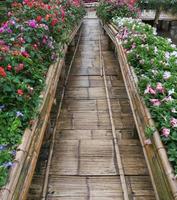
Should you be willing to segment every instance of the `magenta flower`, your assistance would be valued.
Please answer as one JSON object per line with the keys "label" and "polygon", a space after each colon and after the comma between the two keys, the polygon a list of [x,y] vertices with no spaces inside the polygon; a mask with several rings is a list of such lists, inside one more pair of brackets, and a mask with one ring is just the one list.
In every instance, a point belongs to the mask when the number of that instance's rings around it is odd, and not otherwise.
{"label": "magenta flower", "polygon": [[0,33],[3,33],[5,30],[2,26],[0,29]]}
{"label": "magenta flower", "polygon": [[169,138],[170,133],[170,129],[166,128],[163,128],[162,131],[162,135],[167,138],[168,136]]}
{"label": "magenta flower", "polygon": [[160,106],[161,105],[161,101],[158,99],[150,99],[150,101],[153,105],[154,106]]}
{"label": "magenta flower", "polygon": [[176,118],[172,118],[170,121],[170,123],[173,128],[177,128],[177,119]]}
{"label": "magenta flower", "polygon": [[164,88],[161,83],[157,83],[156,90],[161,93],[164,93]]}
{"label": "magenta flower", "polygon": [[28,23],[29,26],[33,28],[37,28],[37,23],[35,19],[31,20],[29,20]]}

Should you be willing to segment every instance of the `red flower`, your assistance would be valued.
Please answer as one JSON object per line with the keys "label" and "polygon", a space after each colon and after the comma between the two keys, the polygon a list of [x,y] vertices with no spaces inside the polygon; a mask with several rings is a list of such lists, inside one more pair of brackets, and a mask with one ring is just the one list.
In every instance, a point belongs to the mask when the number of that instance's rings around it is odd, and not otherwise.
{"label": "red flower", "polygon": [[136,0],[131,0],[129,1],[130,5],[132,5],[133,6],[136,2]]}
{"label": "red flower", "polygon": [[42,18],[42,16],[37,16],[36,20],[38,23],[41,22]]}
{"label": "red flower", "polygon": [[21,96],[24,94],[23,90],[19,89],[18,88],[17,93],[20,97]]}
{"label": "red flower", "polygon": [[51,25],[51,26],[55,26],[57,24],[58,20],[56,18],[52,20]]}
{"label": "red flower", "polygon": [[24,51],[20,53],[22,54],[22,55],[27,58],[29,57],[29,54],[25,51]]}
{"label": "red flower", "polygon": [[0,67],[0,76],[5,77],[6,77],[6,73],[3,67]]}
{"label": "red flower", "polygon": [[7,66],[7,70],[10,71],[12,70],[12,66],[10,64]]}

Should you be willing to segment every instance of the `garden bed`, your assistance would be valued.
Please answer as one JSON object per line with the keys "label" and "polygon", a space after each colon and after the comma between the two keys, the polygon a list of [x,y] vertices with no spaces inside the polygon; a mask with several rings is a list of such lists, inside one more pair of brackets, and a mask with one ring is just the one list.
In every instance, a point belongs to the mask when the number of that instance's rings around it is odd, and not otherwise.
{"label": "garden bed", "polygon": [[[33,126],[31,128],[27,128],[24,133],[22,140],[22,144],[18,147],[16,155],[13,166],[10,170],[10,173],[8,183],[1,189],[0,194],[0,199],[6,200],[13,199],[25,199],[30,185],[35,168],[39,153],[47,125],[52,105],[54,101],[55,94],[61,70],[64,64],[64,56],[67,50],[67,45],[65,45],[62,50],[63,58],[56,61],[56,63],[51,65],[48,71],[46,78],[46,86],[42,93],[41,92],[42,103],[39,110],[39,115],[37,119],[33,122]],[[76,26],[70,36],[68,44],[72,41],[79,29],[82,23]]]}
{"label": "garden bed", "polygon": [[145,104],[143,97],[138,93],[140,93],[138,85],[138,79],[134,72],[134,68],[130,67],[128,63],[126,52],[122,45],[120,40],[117,37],[118,32],[117,27],[112,24],[103,25],[103,22],[102,24],[105,30],[113,42],[116,48],[121,70],[126,87],[134,117],[142,146],[149,170],[152,181],[157,197],[162,200],[166,200],[177,199],[177,182],[173,167],[172,166],[168,159],[166,149],[161,141],[160,134],[157,130],[153,131],[153,135],[151,135],[150,140],[147,136],[147,127],[156,127],[154,122],[148,109]]}

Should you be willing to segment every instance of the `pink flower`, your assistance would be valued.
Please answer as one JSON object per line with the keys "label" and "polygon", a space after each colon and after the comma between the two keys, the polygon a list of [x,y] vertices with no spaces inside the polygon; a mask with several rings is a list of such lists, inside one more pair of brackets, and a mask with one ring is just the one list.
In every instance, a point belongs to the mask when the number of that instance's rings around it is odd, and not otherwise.
{"label": "pink flower", "polygon": [[145,145],[151,145],[152,143],[151,139],[147,139],[144,141]]}
{"label": "pink flower", "polygon": [[42,40],[43,44],[46,44],[47,42],[47,37],[45,35]]}
{"label": "pink flower", "polygon": [[132,45],[132,49],[136,48],[136,44],[134,42]]}
{"label": "pink flower", "polygon": [[24,42],[25,44],[25,41],[23,37],[20,37],[19,40],[19,42],[23,44]]}
{"label": "pink flower", "polygon": [[17,93],[20,97],[21,96],[24,94],[23,90],[19,89],[18,88]]}
{"label": "pink flower", "polygon": [[177,119],[176,118],[172,118],[170,121],[170,123],[173,128],[177,128]]}
{"label": "pink flower", "polygon": [[163,128],[162,131],[162,135],[167,138],[168,136],[169,138],[170,133],[170,129],[166,128]]}
{"label": "pink flower", "polygon": [[156,91],[149,85],[148,85],[144,93],[145,94],[150,94],[155,95],[156,93]]}
{"label": "pink flower", "polygon": [[164,98],[163,101],[165,101],[169,102],[175,100],[170,96],[168,96]]}
{"label": "pink flower", "polygon": [[11,17],[12,16],[12,12],[9,11],[8,13],[8,17]]}
{"label": "pink flower", "polygon": [[150,101],[153,105],[154,106],[160,106],[161,105],[161,101],[158,99],[150,99]]}
{"label": "pink flower", "polygon": [[24,65],[25,64],[21,63],[16,67],[14,68],[16,72],[17,73],[18,73],[24,69]]}
{"label": "pink flower", "polygon": [[10,71],[12,70],[12,66],[10,64],[7,66],[7,70]]}
{"label": "pink flower", "polygon": [[161,83],[157,83],[156,90],[161,93],[164,93],[164,88]]}
{"label": "pink flower", "polygon": [[37,43],[36,45],[35,43],[33,46],[34,49],[37,49],[38,47]]}

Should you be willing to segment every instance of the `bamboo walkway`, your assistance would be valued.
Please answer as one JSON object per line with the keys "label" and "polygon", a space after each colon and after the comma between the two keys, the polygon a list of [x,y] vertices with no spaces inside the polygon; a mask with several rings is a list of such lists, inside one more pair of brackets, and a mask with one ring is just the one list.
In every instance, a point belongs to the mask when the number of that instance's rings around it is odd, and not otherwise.
{"label": "bamboo walkway", "polygon": [[[138,138],[131,110],[119,66],[115,57],[113,51],[109,50],[109,40],[107,36],[103,34],[98,18],[92,13],[88,13],[87,17],[84,19],[80,41],[78,48],[70,74],[64,98],[60,117],[57,123],[57,129],[49,175],[46,200],[121,200],[125,199],[136,200],[154,200],[155,197],[142,149],[141,145]],[[36,200],[40,199],[41,185],[43,180],[40,173],[36,172],[30,191],[28,200]],[[101,32],[101,46],[102,48],[101,55],[104,61],[105,70],[102,71],[106,74],[105,79],[101,74],[102,72],[100,62],[100,47],[99,43],[100,37]],[[105,90],[105,80],[108,90]]]}

